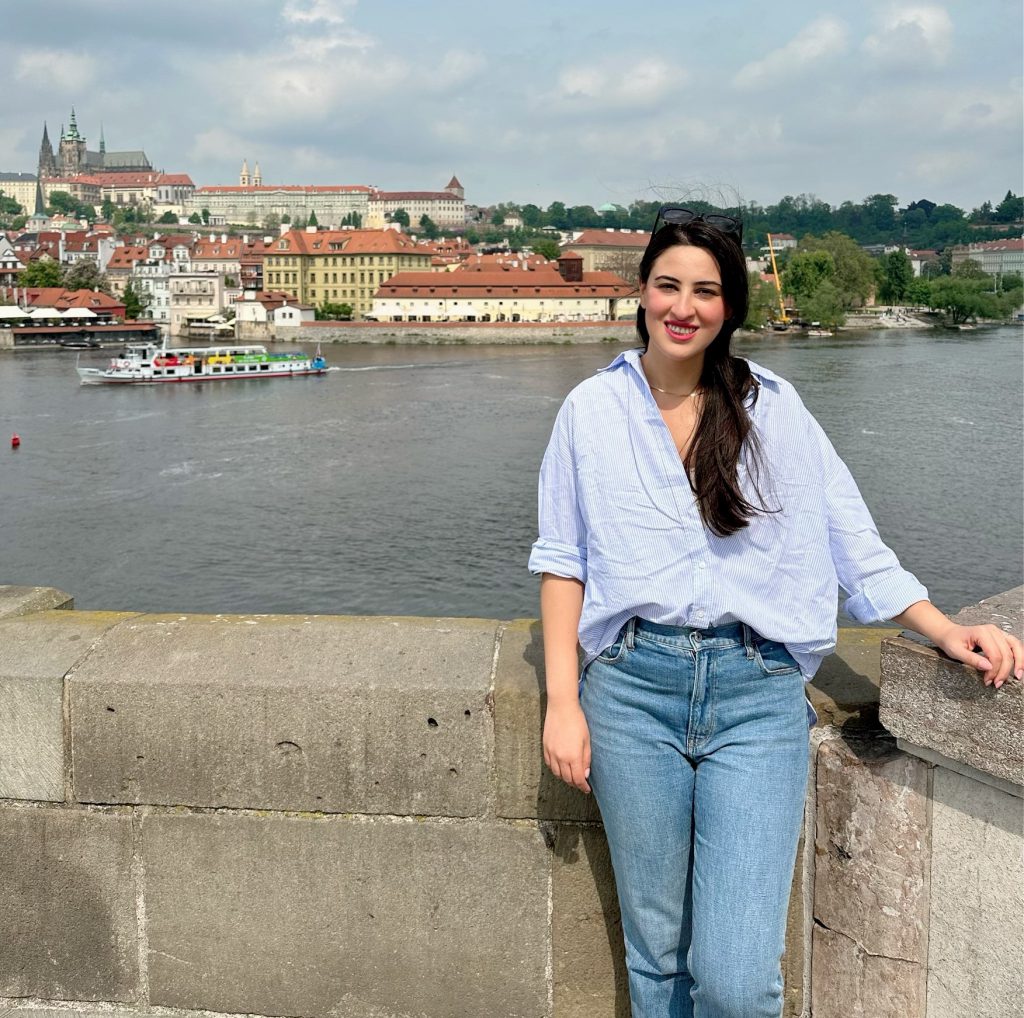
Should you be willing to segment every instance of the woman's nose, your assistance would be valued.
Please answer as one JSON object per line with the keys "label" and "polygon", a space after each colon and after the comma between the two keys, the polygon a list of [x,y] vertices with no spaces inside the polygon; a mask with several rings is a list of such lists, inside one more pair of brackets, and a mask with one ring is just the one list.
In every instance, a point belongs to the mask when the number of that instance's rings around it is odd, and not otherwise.
{"label": "woman's nose", "polygon": [[682,319],[688,318],[693,312],[693,294],[686,290],[680,289],[673,304],[673,313],[678,317]]}

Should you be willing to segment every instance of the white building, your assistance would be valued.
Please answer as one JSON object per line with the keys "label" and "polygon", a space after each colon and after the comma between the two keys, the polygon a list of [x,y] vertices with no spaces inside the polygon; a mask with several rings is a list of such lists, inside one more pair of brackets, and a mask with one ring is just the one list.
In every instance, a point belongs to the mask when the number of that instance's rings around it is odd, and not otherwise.
{"label": "white building", "polygon": [[951,261],[953,270],[964,261],[970,259],[978,263],[984,272],[993,276],[1000,276],[1010,273],[1017,273],[1024,276],[1024,238],[1010,238],[1010,239],[953,246],[951,253]]}
{"label": "white building", "polygon": [[225,307],[225,290],[223,277],[219,272],[195,271],[171,272],[169,279],[169,297],[170,331],[172,336],[188,335],[191,324],[206,321],[223,311]]}

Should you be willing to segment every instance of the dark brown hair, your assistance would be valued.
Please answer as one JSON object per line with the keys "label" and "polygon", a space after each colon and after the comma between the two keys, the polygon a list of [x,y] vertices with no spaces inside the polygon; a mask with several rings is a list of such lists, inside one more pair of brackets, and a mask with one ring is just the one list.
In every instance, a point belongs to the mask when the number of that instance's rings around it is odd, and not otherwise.
{"label": "dark brown hair", "polygon": [[[721,273],[723,298],[730,313],[717,336],[705,351],[700,386],[704,394],[695,433],[685,460],[686,471],[704,524],[718,536],[729,536],[746,527],[754,513],[767,511],[756,485],[761,463],[759,443],[748,412],[757,400],[758,384],[745,360],[730,355],[731,336],[746,318],[748,307],[748,277],[743,253],[736,237],[696,219],[683,225],[668,224],[653,234],[639,266],[640,283],[646,285],[656,259],[673,246],[686,245],[705,249],[715,260]],[[738,462],[746,447],[749,475],[761,504],[756,505],[747,500],[738,484]],[[643,307],[637,313],[637,331],[646,351],[650,340]]]}

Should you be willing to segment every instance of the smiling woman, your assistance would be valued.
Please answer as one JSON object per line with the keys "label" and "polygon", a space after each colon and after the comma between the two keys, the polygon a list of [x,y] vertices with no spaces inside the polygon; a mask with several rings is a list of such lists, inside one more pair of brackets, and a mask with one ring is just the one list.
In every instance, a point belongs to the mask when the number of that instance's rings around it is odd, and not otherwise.
{"label": "smiling woman", "polygon": [[[782,1007],[781,953],[807,775],[809,711],[802,686],[835,647],[838,588],[850,593],[845,609],[861,623],[894,619],[981,672],[986,685],[1024,676],[1024,646],[994,626],[956,626],[930,603],[926,590],[881,540],[851,475],[791,385],[773,372],[731,354],[731,337],[747,312],[747,279],[737,220],[667,206],[660,211],[639,271],[642,310],[636,325],[644,351],[628,351],[572,391],[559,412],[541,470],[539,532],[529,568],[540,575],[547,699],[543,741],[545,762],[560,779],[596,796],[610,846],[621,910],[634,1018],[778,1018]],[[582,645],[584,668],[578,675],[577,645]]]}

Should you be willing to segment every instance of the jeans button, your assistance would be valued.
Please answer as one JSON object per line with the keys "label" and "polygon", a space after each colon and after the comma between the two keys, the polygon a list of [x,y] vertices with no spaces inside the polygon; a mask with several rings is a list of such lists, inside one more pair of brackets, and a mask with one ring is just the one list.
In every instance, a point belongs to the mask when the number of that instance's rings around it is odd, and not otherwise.
{"label": "jeans button", "polygon": [[693,634],[694,641],[698,643],[702,641],[702,635],[699,631]]}

